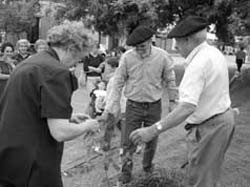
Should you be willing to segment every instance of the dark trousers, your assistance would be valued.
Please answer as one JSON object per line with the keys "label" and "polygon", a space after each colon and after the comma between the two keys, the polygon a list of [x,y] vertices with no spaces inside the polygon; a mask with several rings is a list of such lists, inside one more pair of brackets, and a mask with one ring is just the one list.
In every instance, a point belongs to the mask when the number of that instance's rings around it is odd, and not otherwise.
{"label": "dark trousers", "polygon": [[[129,136],[131,132],[143,126],[145,127],[150,126],[161,119],[161,100],[151,103],[141,103],[128,100],[126,106],[125,123],[122,127],[122,133],[121,142],[123,150],[122,161],[122,176],[121,180],[130,180],[133,166],[132,158],[133,154],[136,150],[136,146],[130,141]],[[152,160],[153,160],[157,145],[157,137],[145,144],[143,160],[142,162],[143,168],[146,171],[152,167]]]}
{"label": "dark trousers", "polygon": [[242,59],[236,59],[237,68],[238,72],[241,72],[241,68],[244,62]]}

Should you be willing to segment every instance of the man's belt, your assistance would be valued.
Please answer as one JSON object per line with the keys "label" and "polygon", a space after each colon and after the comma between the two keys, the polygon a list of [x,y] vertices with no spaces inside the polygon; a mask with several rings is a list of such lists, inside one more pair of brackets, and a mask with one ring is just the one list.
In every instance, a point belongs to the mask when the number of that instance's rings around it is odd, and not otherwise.
{"label": "man's belt", "polygon": [[134,101],[130,99],[128,99],[128,103],[129,102],[133,103],[137,105],[147,106],[159,103],[160,101],[161,103],[161,99],[157,100],[158,101],[148,102],[140,102]]}
{"label": "man's belt", "polygon": [[186,131],[187,129],[187,131],[193,128],[201,125],[209,121],[210,120],[211,120],[218,116],[223,114],[229,110],[229,107],[225,112],[219,113],[212,116],[202,122],[198,124],[191,123],[187,123],[184,127]]}

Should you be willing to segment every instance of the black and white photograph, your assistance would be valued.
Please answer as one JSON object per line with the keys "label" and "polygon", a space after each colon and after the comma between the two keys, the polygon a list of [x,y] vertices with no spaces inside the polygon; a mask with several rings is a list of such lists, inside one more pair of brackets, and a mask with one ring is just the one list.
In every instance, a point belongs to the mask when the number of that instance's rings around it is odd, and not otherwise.
{"label": "black and white photograph", "polygon": [[250,187],[250,26],[250,0],[0,0],[0,187]]}

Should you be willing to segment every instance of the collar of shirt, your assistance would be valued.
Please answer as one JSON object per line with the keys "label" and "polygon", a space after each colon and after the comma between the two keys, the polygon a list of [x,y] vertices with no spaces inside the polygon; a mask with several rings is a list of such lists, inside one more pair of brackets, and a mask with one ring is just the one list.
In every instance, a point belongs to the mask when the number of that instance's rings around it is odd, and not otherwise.
{"label": "collar of shirt", "polygon": [[196,54],[204,47],[208,45],[206,41],[203,42],[194,48],[187,57],[184,62],[184,66],[185,68],[189,65]]}
{"label": "collar of shirt", "polygon": [[148,57],[152,54],[152,45],[151,45],[149,50],[145,53],[141,55],[137,53],[136,49],[134,47],[134,51],[137,56],[142,59],[144,59]]}
{"label": "collar of shirt", "polygon": [[49,54],[60,62],[60,61],[59,57],[57,53],[54,49],[50,47],[47,51],[46,49],[47,54],[48,52]]}
{"label": "collar of shirt", "polygon": [[21,54],[20,52],[16,53],[18,54],[18,58],[25,59],[29,57],[29,54]]}

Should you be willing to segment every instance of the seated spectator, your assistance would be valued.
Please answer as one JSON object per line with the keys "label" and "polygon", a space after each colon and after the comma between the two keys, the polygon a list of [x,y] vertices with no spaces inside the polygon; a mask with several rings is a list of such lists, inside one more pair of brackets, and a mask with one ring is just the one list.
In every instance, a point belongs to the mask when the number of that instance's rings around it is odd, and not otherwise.
{"label": "seated spectator", "polygon": [[28,51],[28,49],[30,45],[29,41],[26,39],[21,39],[17,41],[16,48],[17,52],[13,57],[14,60],[15,58],[15,65],[17,65],[21,62],[29,57],[30,55]]}
{"label": "seated spectator", "polygon": [[14,60],[12,58],[14,51],[14,47],[11,43],[7,42],[2,45],[1,52],[3,56],[1,57],[0,62],[0,97],[2,93],[9,78],[12,71],[15,66],[14,64]]}
{"label": "seated spectator", "polygon": [[41,39],[39,39],[35,42],[34,46],[37,53],[44,50],[48,49],[48,45],[46,41],[47,40]]}

